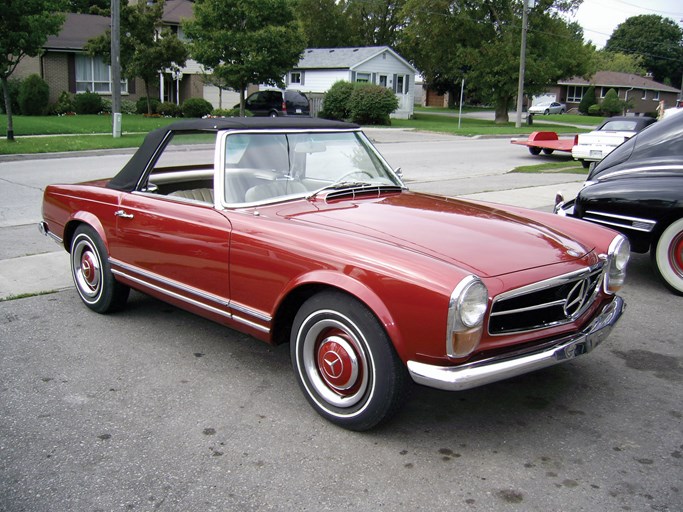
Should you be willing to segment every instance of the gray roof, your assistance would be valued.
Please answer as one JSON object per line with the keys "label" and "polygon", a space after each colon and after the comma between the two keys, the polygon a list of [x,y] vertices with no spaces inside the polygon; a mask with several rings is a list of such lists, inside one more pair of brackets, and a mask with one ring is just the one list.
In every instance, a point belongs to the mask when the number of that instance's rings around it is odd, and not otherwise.
{"label": "gray roof", "polygon": [[558,85],[592,85],[600,87],[625,88],[630,88],[652,90],[666,92],[678,93],[679,89],[659,83],[649,78],[634,74],[618,72],[605,71],[601,71],[594,74],[589,80],[581,77],[574,77],[570,79],[558,81]]}
{"label": "gray roof", "polygon": [[110,28],[110,18],[96,15],[69,13],[66,17],[65,21],[58,35],[49,36],[44,46],[47,50],[82,50],[88,40],[103,34]]}
{"label": "gray roof", "polygon": [[352,69],[369,60],[386,52],[390,53],[397,58],[407,66],[414,69],[414,67],[388,46],[374,46],[370,47],[332,48],[310,48],[305,50],[301,59],[295,69]]}
{"label": "gray roof", "polygon": [[164,4],[163,22],[174,25],[179,24],[184,19],[193,19],[193,9],[194,3],[189,0],[166,0]]}

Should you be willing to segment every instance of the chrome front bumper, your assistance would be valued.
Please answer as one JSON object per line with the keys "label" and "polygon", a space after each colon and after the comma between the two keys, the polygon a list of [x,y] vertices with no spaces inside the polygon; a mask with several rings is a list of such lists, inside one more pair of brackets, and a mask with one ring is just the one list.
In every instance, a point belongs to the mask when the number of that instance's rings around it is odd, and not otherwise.
{"label": "chrome front bumper", "polygon": [[452,391],[466,390],[534,371],[573,359],[578,356],[590,352],[606,338],[624,311],[625,305],[623,300],[616,295],[582,331],[557,340],[554,345],[540,351],[494,357],[459,366],[436,366],[409,360],[407,366],[410,374],[415,382],[431,387]]}

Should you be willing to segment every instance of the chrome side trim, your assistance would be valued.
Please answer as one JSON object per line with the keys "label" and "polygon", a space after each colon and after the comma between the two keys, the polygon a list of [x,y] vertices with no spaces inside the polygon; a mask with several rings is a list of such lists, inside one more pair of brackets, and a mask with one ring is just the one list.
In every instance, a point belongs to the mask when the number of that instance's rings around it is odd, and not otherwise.
{"label": "chrome side trim", "polygon": [[138,278],[119,270],[112,268],[112,274],[120,276],[164,294],[192,305],[219,315],[229,319],[233,319],[233,315],[228,312],[179,294],[168,289]]}
{"label": "chrome side trim", "polygon": [[273,318],[267,314],[253,309],[248,307],[241,304],[235,303],[234,301],[230,301],[229,304],[232,309],[263,321],[266,322],[270,322]]}
{"label": "chrome side trim", "polygon": [[671,170],[669,171],[679,172],[683,171],[683,165],[674,165],[642,165],[642,166],[614,172],[597,178],[598,181],[603,181],[617,176],[621,176],[643,172],[652,171]]}
{"label": "chrome side trim", "polygon": [[42,221],[38,223],[38,229],[40,233],[50,238],[58,244],[63,246],[63,239],[51,232],[46,222]]}
{"label": "chrome side trim", "polygon": [[[648,219],[601,212],[592,210],[588,210],[582,219],[602,224],[645,232],[651,232],[654,228],[656,224],[656,221]],[[615,219],[615,221],[606,220],[603,218],[597,218],[593,216],[605,217]],[[627,221],[625,222],[617,222],[619,221]]]}
{"label": "chrome side trim", "polygon": [[[192,305],[220,315],[224,317],[249,326],[265,333],[270,333],[270,328],[233,314],[227,311],[228,308],[269,324],[272,320],[272,316],[253,309],[225,298],[196,288],[125,263],[113,258],[109,258],[113,274],[121,276],[139,284]],[[211,305],[173,291],[165,287],[153,284],[148,280],[155,280],[167,286],[172,287],[201,299],[215,303],[215,307]],[[147,279],[142,279],[134,276],[129,273],[136,273]],[[120,267],[124,271],[116,269],[114,265]]]}
{"label": "chrome side trim", "polygon": [[605,340],[625,309],[624,300],[616,295],[582,331],[558,339],[551,347],[536,351],[498,356],[464,365],[447,367],[431,365],[411,360],[407,364],[410,375],[416,383],[449,391],[459,391],[473,388],[517,376],[567,361],[591,351]]}

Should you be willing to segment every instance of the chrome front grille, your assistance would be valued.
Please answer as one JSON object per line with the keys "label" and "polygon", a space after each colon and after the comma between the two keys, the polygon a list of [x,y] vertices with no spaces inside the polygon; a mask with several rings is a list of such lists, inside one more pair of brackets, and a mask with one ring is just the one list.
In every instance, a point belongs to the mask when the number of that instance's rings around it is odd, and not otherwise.
{"label": "chrome front grille", "polygon": [[494,299],[490,316],[488,329],[490,335],[500,335],[537,330],[571,322],[583,314],[592,303],[599,291],[603,278],[603,262],[596,266],[547,280],[504,293]]}

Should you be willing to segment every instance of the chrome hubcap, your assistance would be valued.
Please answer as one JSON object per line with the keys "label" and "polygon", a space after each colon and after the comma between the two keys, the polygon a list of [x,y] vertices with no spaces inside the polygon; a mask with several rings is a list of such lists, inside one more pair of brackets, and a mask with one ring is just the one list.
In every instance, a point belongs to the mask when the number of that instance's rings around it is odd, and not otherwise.
{"label": "chrome hubcap", "polygon": [[302,326],[310,325],[301,343],[300,357],[308,385],[326,402],[334,406],[342,408],[351,407],[360,402],[368,388],[369,377],[367,356],[363,348],[365,343],[343,323],[333,318],[325,318],[318,320],[310,318]]}
{"label": "chrome hubcap", "polygon": [[94,298],[99,294],[101,285],[101,266],[99,258],[90,244],[84,240],[79,241],[74,249],[72,256],[74,263],[74,276],[77,285],[82,294],[90,298]]}

